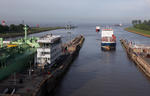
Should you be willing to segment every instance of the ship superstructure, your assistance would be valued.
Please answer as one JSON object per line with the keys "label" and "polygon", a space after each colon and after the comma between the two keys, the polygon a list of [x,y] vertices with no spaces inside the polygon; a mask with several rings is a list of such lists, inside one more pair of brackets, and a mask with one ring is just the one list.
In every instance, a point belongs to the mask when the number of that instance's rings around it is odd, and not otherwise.
{"label": "ship superstructure", "polygon": [[[64,49],[64,54],[63,54],[58,58],[57,63],[55,63],[53,67],[47,68],[43,70],[39,69],[35,64],[35,66],[31,66],[26,70],[22,72],[16,73],[4,80],[0,82],[0,96],[45,96],[54,92],[55,87],[56,88],[65,72],[67,72],[68,69],[78,54],[80,49],[81,48],[84,41],[84,37],[81,35],[74,38],[74,39],[62,45],[62,49]],[[60,36],[44,36],[50,40],[43,40],[42,38],[38,41],[41,42],[41,45],[46,44],[43,47],[47,46],[47,43],[45,42],[52,43],[49,45],[55,44],[56,46],[59,45],[60,40]],[[20,54],[18,58],[22,58],[17,62],[24,62],[27,64],[27,58],[30,58],[32,57],[28,55],[25,56],[28,57],[24,59],[22,57]],[[18,65],[11,65],[14,66],[16,69],[16,66],[21,66],[20,64]],[[57,48],[51,47],[48,48],[52,48],[56,49]],[[9,71],[8,69],[7,71]],[[50,39],[51,38],[53,39]]]}
{"label": "ship superstructure", "polygon": [[61,40],[61,36],[57,35],[54,35],[50,34],[52,35],[47,35],[43,37],[42,37],[36,42],[38,42],[40,46],[41,47],[37,48],[37,63],[38,67],[44,68],[44,67],[48,65],[52,66],[56,61],[58,58],[59,57],[62,55]]}
{"label": "ship superstructure", "polygon": [[116,35],[115,37],[113,29],[109,28],[107,29],[102,29],[101,36],[101,45],[102,49],[107,49],[108,50],[115,49],[116,45]]}

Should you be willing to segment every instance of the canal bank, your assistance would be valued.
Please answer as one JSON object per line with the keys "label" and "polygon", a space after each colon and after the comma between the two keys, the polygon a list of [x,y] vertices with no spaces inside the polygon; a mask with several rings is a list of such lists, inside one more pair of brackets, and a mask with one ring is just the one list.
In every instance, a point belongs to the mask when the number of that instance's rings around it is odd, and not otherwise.
{"label": "canal bank", "polygon": [[139,29],[133,27],[129,27],[124,29],[129,32],[130,32],[141,35],[146,37],[150,37],[150,31],[147,31]]}
{"label": "canal bank", "polygon": [[[65,27],[44,27],[42,28],[31,28],[28,32],[28,34],[33,34],[42,32],[46,31],[50,31],[60,29],[65,29]],[[13,33],[9,32],[11,33],[4,33],[6,34],[2,33],[4,34],[0,33],[0,38],[12,38],[20,36],[24,36],[24,32],[19,32]]]}

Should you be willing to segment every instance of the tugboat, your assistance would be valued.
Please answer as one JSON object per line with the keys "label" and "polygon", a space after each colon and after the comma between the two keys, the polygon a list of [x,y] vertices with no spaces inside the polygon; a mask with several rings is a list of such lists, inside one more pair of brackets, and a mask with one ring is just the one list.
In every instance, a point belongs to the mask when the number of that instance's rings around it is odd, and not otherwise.
{"label": "tugboat", "polygon": [[107,29],[102,29],[101,38],[101,49],[104,50],[115,50],[116,46],[116,35],[115,37],[113,29],[109,28]]}

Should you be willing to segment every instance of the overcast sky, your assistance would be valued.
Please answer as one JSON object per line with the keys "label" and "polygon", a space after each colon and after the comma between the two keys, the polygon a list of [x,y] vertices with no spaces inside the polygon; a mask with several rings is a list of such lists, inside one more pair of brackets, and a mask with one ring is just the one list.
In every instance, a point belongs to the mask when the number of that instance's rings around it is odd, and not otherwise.
{"label": "overcast sky", "polygon": [[150,19],[150,0],[0,0],[0,20],[6,20],[6,22],[10,23],[14,23],[16,22],[21,23],[23,19],[25,22],[32,23],[48,24],[49,23],[64,23],[68,22],[77,23],[120,23],[126,23],[133,19]]}

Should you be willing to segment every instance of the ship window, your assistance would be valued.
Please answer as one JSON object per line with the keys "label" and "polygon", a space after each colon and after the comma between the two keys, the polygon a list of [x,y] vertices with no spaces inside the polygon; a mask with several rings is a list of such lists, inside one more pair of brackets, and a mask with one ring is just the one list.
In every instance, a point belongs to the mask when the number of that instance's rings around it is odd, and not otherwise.
{"label": "ship window", "polygon": [[50,48],[52,46],[48,43],[44,43],[44,46],[42,47],[46,48]]}
{"label": "ship window", "polygon": [[39,60],[42,58],[37,58]]}
{"label": "ship window", "polygon": [[46,44],[46,47],[49,48],[50,46],[50,44]]}
{"label": "ship window", "polygon": [[51,53],[49,52],[42,52],[42,55],[49,54]]}
{"label": "ship window", "polygon": [[40,47],[43,47],[45,45],[43,43],[39,43]]}

